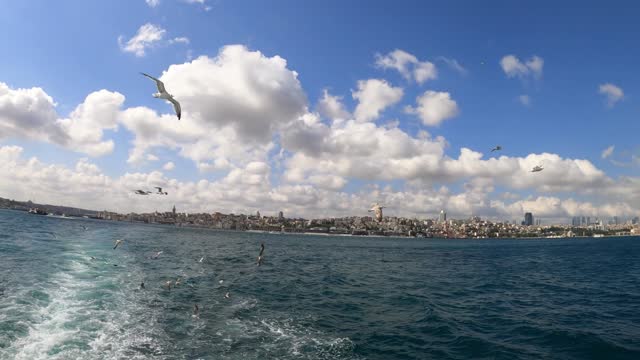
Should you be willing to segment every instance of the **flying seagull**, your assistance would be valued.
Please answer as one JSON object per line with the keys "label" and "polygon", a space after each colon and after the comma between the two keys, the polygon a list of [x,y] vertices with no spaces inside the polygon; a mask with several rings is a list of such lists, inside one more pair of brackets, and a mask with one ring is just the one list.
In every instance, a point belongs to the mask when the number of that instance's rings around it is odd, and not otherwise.
{"label": "flying seagull", "polygon": [[499,145],[496,146],[496,147],[491,150],[491,152],[498,151],[502,150],[502,147]]}
{"label": "flying seagull", "polygon": [[199,315],[199,311],[200,312],[198,304],[194,304],[193,316],[196,317],[200,316]]}
{"label": "flying seagull", "polygon": [[153,80],[156,84],[159,93],[154,93],[152,96],[156,98],[164,99],[172,103],[177,116],[180,121],[181,118],[181,106],[179,102],[174,99],[173,95],[169,94],[166,90],[163,82],[158,79],[151,76],[145,73],[140,73],[143,75]]}
{"label": "flying seagull", "polygon": [[230,293],[228,292],[226,292],[224,296],[227,300],[228,299],[230,298]]}
{"label": "flying seagull", "polygon": [[161,187],[156,187],[154,188],[158,190],[157,194],[164,195],[168,195],[168,193],[167,192],[163,192]]}
{"label": "flying seagull", "polygon": [[534,167],[531,171],[532,172],[539,172],[543,170],[544,169],[542,165],[538,165]]}
{"label": "flying seagull", "polygon": [[381,222],[382,220],[383,215],[382,210],[385,207],[383,206],[382,206],[377,203],[376,203],[372,205],[372,208],[367,211],[370,212],[374,212],[375,217],[378,222]]}
{"label": "flying seagull", "polygon": [[114,250],[125,240],[120,239],[116,240],[115,240],[114,246],[113,248]]}
{"label": "flying seagull", "polygon": [[134,190],[134,193],[138,195],[148,195],[152,192],[143,190],[137,189],[139,190]]}
{"label": "flying seagull", "polygon": [[163,252],[164,251],[159,251],[155,253],[154,253],[151,258],[153,259],[157,259]]}
{"label": "flying seagull", "polygon": [[257,264],[259,267],[262,263],[263,259],[264,247],[264,243],[261,244],[261,249],[259,255],[257,259]]}

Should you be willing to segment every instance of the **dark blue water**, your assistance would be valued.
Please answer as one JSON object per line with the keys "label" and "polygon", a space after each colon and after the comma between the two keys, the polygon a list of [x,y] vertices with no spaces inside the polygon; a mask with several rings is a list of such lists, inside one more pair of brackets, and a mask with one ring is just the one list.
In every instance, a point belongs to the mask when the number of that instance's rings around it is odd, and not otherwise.
{"label": "dark blue water", "polygon": [[[0,210],[0,359],[474,359],[640,359],[640,238],[517,240],[438,240],[305,236],[240,233],[84,220],[59,219]],[[264,265],[257,267],[255,263],[261,241],[266,245]],[[169,290],[162,287],[164,282],[181,278],[181,284]],[[113,240],[125,238],[123,245],[113,251]],[[197,319],[191,315],[195,303],[202,309]],[[157,260],[149,258],[157,251],[164,251]],[[143,280],[147,289],[137,289]]]}

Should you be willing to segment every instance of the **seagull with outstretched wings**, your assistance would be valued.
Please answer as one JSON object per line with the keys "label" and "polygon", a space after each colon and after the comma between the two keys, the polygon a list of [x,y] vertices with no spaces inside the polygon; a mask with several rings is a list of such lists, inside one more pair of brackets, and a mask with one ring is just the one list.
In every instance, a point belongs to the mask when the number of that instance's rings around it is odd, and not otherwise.
{"label": "seagull with outstretched wings", "polygon": [[181,105],[172,95],[167,92],[163,82],[156,78],[145,73],[140,73],[149,78],[155,82],[158,90],[158,93],[151,94],[154,98],[158,98],[166,100],[172,103],[176,114],[179,120],[181,119]]}

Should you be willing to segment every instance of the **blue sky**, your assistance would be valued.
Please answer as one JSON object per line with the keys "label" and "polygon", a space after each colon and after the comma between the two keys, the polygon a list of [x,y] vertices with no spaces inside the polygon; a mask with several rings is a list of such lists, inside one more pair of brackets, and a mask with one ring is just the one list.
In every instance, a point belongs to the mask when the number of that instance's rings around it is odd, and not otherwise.
{"label": "blue sky", "polygon": [[[92,92],[103,88],[126,96],[122,109],[143,106],[167,114],[171,108],[151,97],[154,85],[138,75],[139,70],[160,76],[170,65],[184,63],[203,54],[214,59],[225,45],[240,44],[269,58],[277,55],[286,60],[286,68],[295,72],[308,101],[308,112],[315,112],[325,89],[341,100],[348,111],[353,112],[359,102],[351,96],[359,80],[384,79],[392,86],[403,88],[402,100],[386,107],[374,122],[378,127],[393,119],[399,120],[398,128],[415,138],[420,130],[446,138],[445,155],[457,159],[463,147],[483,153],[486,159],[492,146],[502,144],[504,156],[524,158],[531,154],[551,153],[567,159],[586,159],[612,179],[638,176],[638,165],[620,166],[620,162],[631,163],[633,154],[638,154],[638,73],[634,69],[640,58],[637,42],[640,7],[630,2],[542,1],[531,3],[492,0],[481,5],[473,1],[428,2],[424,1],[311,2],[285,1],[206,1],[202,4],[176,0],[161,0],[154,8],[142,1],[64,2],[25,1],[5,3],[0,14],[0,30],[9,36],[0,37],[0,46],[12,55],[0,57],[0,81],[13,89],[39,87],[55,100],[58,117],[65,117]],[[89,158],[105,175],[115,179],[125,173],[148,173],[158,169],[158,163],[128,164],[127,159],[134,135],[119,125],[117,132],[106,128],[104,138],[114,140],[115,146],[109,154]],[[15,145],[23,148],[23,157],[35,156],[42,162],[71,168],[87,154],[35,138],[0,133],[0,145]],[[415,106],[416,98],[428,90],[448,92],[457,104],[458,114],[436,126],[425,126],[415,114],[405,113],[404,106]],[[376,67],[376,54],[383,56],[397,49],[413,55],[420,61],[433,63],[439,76],[422,84],[405,79],[397,70]],[[173,161],[178,169],[170,178],[185,182],[207,179],[214,182],[228,175],[226,171],[203,172],[175,148],[157,146],[154,152],[160,162]],[[152,24],[165,31],[163,40],[147,48],[143,57],[123,50],[121,43],[133,37],[143,24]],[[540,192],[540,185],[519,187],[496,183],[495,197],[503,190],[527,196],[556,196],[597,203],[619,203],[620,199],[594,199],[578,191]],[[509,54],[524,63],[535,55],[545,60],[540,76],[509,77],[499,62]],[[390,185],[399,190],[411,179],[358,178],[342,175],[349,182],[341,192],[356,193],[367,184]],[[611,83],[624,92],[622,98],[610,107],[598,87]],[[458,192],[474,175],[427,185],[433,190],[443,185]],[[280,186],[282,172],[275,170],[272,150],[269,161],[273,186]],[[464,75],[446,65],[442,58],[454,59],[467,70]],[[167,44],[170,39],[186,36],[190,43]],[[613,145],[613,154],[603,160],[602,151]],[[528,107],[517,99],[526,94],[530,100]]]}

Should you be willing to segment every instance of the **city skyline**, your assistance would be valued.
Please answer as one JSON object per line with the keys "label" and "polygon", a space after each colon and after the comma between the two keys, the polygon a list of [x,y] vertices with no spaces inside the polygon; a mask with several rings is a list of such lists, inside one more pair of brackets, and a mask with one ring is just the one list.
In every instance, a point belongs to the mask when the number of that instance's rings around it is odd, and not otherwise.
{"label": "city skyline", "polygon": [[[425,216],[445,211],[444,217],[523,220],[525,212],[544,223],[572,223],[576,217],[632,219],[640,215],[640,185],[636,87],[640,76],[629,70],[640,58],[634,43],[640,9],[567,3],[546,14],[546,2],[525,5],[490,2],[484,6],[403,1],[392,8],[371,4],[363,14],[361,4],[333,2],[295,6],[285,2],[240,4],[221,1],[138,1],[130,2],[63,4],[8,3],[0,16],[0,30],[10,35],[0,41],[13,55],[0,60],[0,197],[127,213],[176,207],[192,212],[254,213],[265,209],[305,218],[364,216],[374,203],[384,204],[386,216]],[[178,121],[171,107],[151,97],[156,88],[139,71],[159,77],[183,105],[183,119]],[[138,196],[132,190],[150,188],[161,186],[168,195]],[[531,174],[531,168],[543,164],[545,170]],[[33,25],[23,26],[25,18],[33,18]]]}

